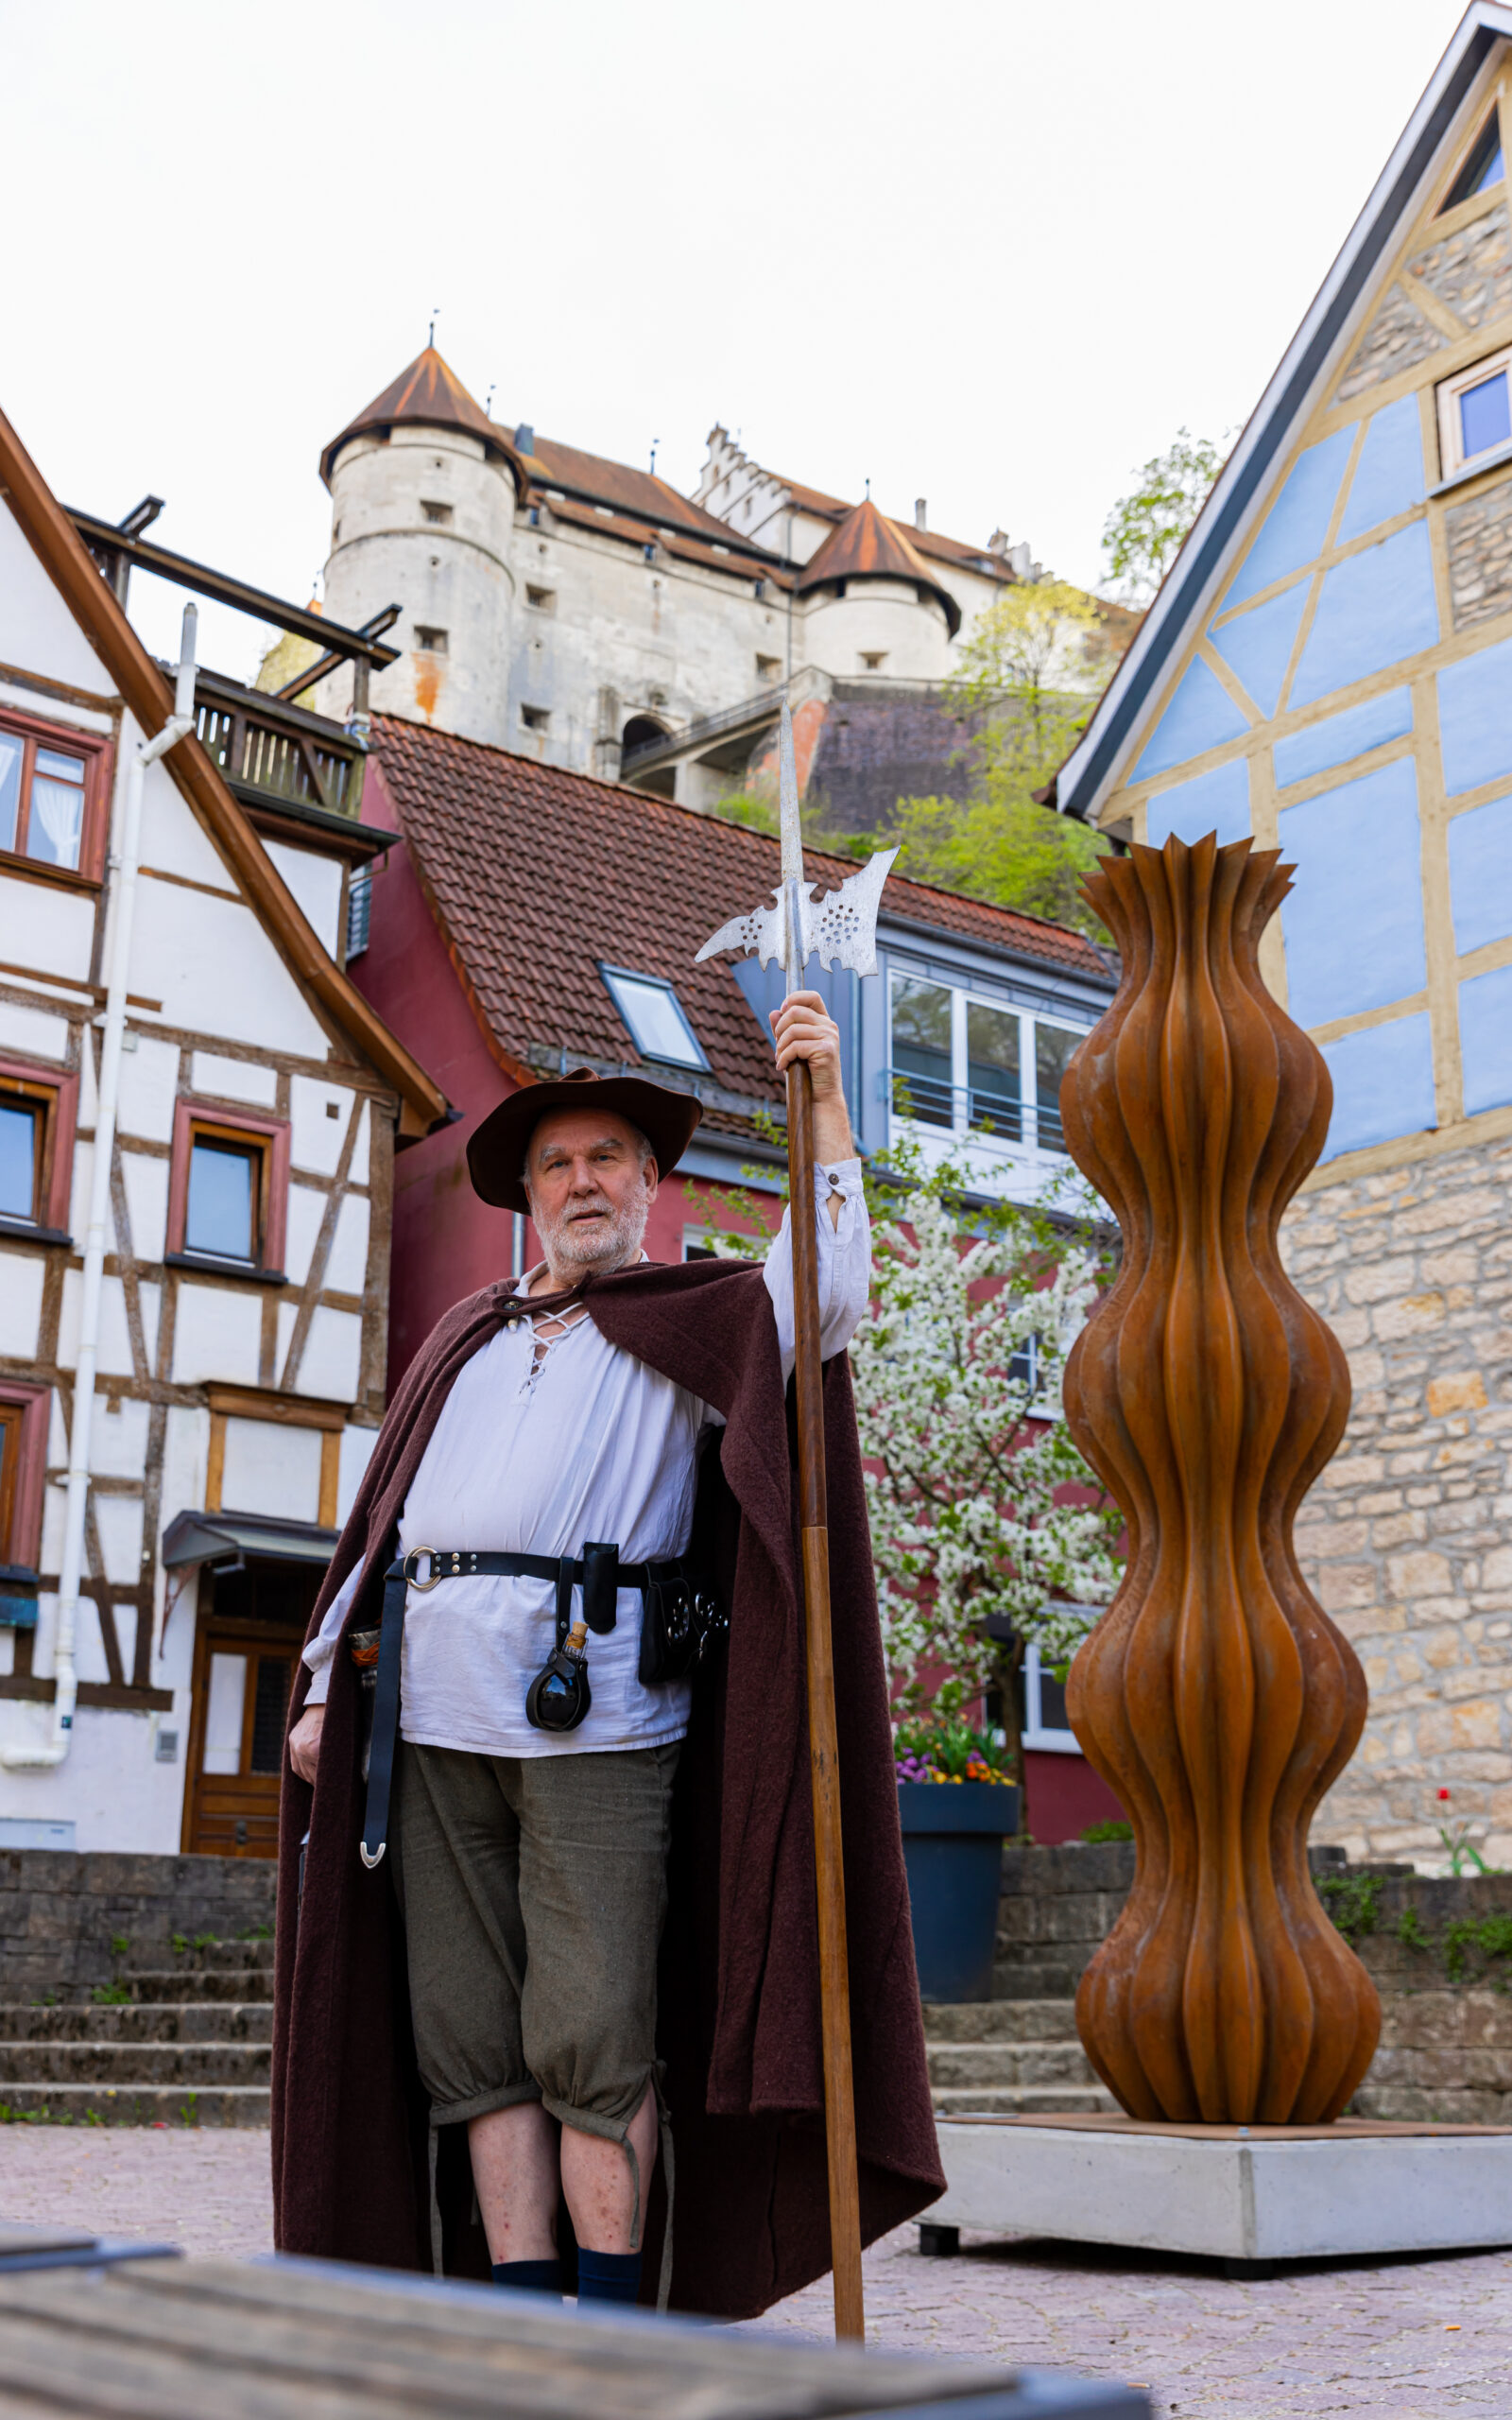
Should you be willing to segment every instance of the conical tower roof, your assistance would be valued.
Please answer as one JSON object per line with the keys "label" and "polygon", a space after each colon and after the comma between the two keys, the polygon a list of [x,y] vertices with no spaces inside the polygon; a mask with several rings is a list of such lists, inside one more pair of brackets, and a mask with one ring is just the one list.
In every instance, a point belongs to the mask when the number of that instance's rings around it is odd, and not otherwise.
{"label": "conical tower roof", "polygon": [[490,421],[433,345],[429,346],[326,446],[320,458],[320,475],[329,488],[332,467],[342,446],[358,435],[385,433],[403,424],[456,428],[479,440],[510,463],[522,493],[525,480],[513,447],[505,432]]}
{"label": "conical tower roof", "polygon": [[961,613],[955,600],[938,580],[902,529],[881,513],[869,498],[854,507],[830,534],[802,571],[796,584],[799,595],[843,580],[872,578],[910,582],[933,596],[942,606],[952,638],[960,630]]}

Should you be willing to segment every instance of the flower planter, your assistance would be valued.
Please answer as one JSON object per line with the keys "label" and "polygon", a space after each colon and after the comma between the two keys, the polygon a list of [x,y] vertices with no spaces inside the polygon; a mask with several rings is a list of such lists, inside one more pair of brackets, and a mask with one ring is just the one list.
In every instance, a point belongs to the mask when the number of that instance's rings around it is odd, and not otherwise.
{"label": "flower planter", "polygon": [[990,1994],[1000,1890],[1003,1837],[1020,1828],[1020,1792],[1016,1786],[976,1782],[930,1784],[903,1782],[897,1788],[919,1985],[924,1999],[952,2002],[987,2000]]}

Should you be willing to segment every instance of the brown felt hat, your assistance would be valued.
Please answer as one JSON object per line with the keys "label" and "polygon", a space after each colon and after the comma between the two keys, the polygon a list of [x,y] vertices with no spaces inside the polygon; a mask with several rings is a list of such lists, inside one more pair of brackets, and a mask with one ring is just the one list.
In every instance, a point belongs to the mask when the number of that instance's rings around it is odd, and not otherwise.
{"label": "brown felt hat", "polygon": [[629,1075],[600,1079],[589,1067],[577,1067],[562,1078],[524,1086],[507,1098],[474,1131],[468,1143],[468,1161],[473,1188],[486,1202],[527,1214],[529,1206],[522,1177],[530,1138],[539,1119],[555,1109],[599,1110],[624,1117],[644,1133],[651,1145],[661,1178],[669,1175],[686,1150],[703,1112],[697,1098]]}

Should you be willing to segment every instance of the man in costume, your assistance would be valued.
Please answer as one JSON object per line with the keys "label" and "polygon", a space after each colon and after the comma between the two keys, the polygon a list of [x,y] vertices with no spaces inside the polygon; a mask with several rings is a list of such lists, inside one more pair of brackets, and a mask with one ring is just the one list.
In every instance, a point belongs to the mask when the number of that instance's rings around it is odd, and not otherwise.
{"label": "man in costume", "polygon": [[[558,2203],[571,2218],[579,2296],[630,2299],[658,2286],[683,2307],[753,2312],[828,2266],[812,1841],[785,1385],[795,1351],[788,1220],[762,1269],[720,1261],[654,1269],[641,1248],[650,1205],[702,1114],[689,1095],[586,1072],[514,1093],[471,1138],[470,1170],[484,1200],[530,1211],[547,1258],[523,1280],[488,1288],[444,1318],[400,1388],[315,1613],[284,1791],[273,2154],[283,2248],[437,2267],[559,2291]],[[837,1032],[816,994],[795,994],[774,1016],[779,1068],[806,1060],[816,1098],[816,1219],[826,1398],[864,2225],[868,2238],[926,2204],[939,2189],[902,1865],[886,1704],[844,1348],[867,1303],[870,1243],[841,1082]],[[372,1626],[387,1570],[383,1622],[404,1625],[389,1861],[372,1832],[359,1860],[361,1729],[351,1634]],[[730,1648],[693,1677],[662,1634],[690,1609],[689,1564],[700,1609],[723,1596]],[[656,2172],[660,2109],[675,2153]],[[382,1675],[372,1770],[384,1767]]]}

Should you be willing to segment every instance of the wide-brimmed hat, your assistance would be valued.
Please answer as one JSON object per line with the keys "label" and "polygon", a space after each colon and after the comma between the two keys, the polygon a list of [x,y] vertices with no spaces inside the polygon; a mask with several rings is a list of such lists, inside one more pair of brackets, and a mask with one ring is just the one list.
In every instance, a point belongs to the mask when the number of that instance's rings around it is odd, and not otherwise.
{"label": "wide-brimmed hat", "polygon": [[686,1150],[703,1113],[698,1098],[631,1076],[602,1078],[584,1065],[561,1078],[524,1086],[506,1098],[474,1131],[468,1143],[468,1161],[473,1188],[486,1202],[524,1213],[530,1208],[522,1177],[531,1134],[541,1116],[558,1108],[604,1111],[624,1117],[644,1133],[651,1145],[661,1178],[670,1173]]}

